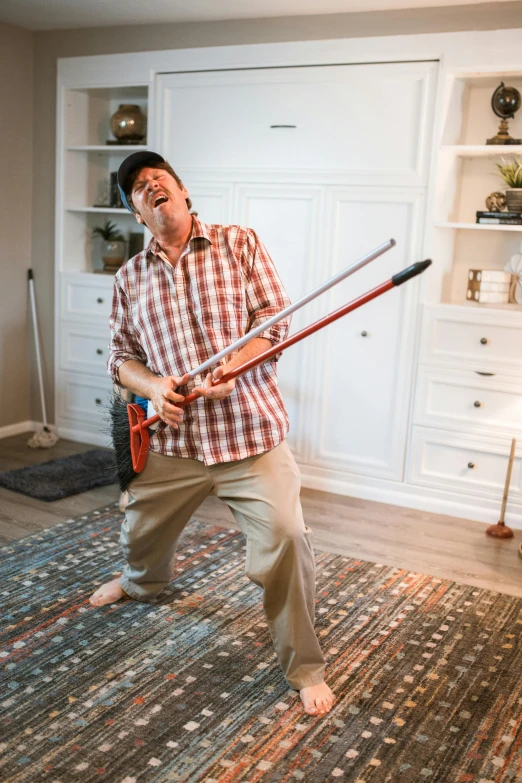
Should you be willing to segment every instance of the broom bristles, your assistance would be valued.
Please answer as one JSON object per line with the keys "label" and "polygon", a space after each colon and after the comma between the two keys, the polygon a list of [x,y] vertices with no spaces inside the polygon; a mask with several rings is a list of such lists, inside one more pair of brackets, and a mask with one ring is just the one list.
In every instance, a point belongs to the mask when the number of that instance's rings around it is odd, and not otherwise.
{"label": "broom bristles", "polygon": [[126,491],[132,481],[137,475],[133,468],[130,441],[130,436],[129,423],[127,411],[127,402],[123,400],[121,396],[116,393],[113,397],[109,410],[109,418],[110,432],[115,455],[117,476],[119,485],[122,492]]}

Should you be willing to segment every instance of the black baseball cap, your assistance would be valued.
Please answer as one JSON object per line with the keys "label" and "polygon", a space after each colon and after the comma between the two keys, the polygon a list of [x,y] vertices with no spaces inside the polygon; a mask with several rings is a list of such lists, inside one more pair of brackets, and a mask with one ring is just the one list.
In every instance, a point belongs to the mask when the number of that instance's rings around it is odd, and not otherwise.
{"label": "black baseball cap", "polygon": [[126,187],[129,176],[137,170],[148,166],[152,166],[157,163],[166,163],[165,159],[157,153],[150,151],[138,151],[128,156],[121,164],[118,170],[117,181],[120,194],[122,201],[126,209],[131,212],[133,211],[128,203],[126,195]]}

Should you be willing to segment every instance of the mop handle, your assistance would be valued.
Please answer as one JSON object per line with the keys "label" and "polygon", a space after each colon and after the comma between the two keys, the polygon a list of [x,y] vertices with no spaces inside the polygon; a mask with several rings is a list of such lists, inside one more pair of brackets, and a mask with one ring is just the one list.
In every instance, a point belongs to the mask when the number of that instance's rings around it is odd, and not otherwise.
{"label": "mop handle", "polygon": [[37,321],[33,274],[32,269],[28,269],[28,275],[29,287],[34,334],[38,373],[44,427],[47,427],[47,418],[44,394],[43,389],[43,377],[40,350],[40,342]]}
{"label": "mop handle", "polygon": [[223,358],[235,351],[251,340],[288,316],[360,269],[396,245],[396,241],[392,238],[358,260],[356,262],[322,284],[317,288],[261,324],[257,327],[232,344],[211,357],[196,368],[189,371],[189,376],[193,378],[219,362]]}
{"label": "mop handle", "polygon": [[[337,320],[347,314],[379,296],[394,287],[398,287],[408,280],[418,275],[431,265],[431,259],[416,263],[396,274],[392,278],[331,313],[327,315],[278,344],[273,346],[262,353],[227,373],[220,379],[213,379],[212,386],[221,384],[238,377],[271,358],[282,351]],[[142,429],[146,429],[159,421],[161,416],[157,415],[143,421],[132,428],[133,432]],[[183,401],[175,404],[180,407],[184,407],[201,397],[196,392],[185,397]]]}

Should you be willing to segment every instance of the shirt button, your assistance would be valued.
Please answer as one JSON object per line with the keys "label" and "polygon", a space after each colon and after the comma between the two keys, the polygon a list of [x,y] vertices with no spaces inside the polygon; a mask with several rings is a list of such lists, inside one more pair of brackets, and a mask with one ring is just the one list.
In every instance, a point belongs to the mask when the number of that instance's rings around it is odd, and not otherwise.
{"label": "shirt button", "polygon": [[194,344],[191,344],[187,347],[191,350],[193,350],[195,348]]}

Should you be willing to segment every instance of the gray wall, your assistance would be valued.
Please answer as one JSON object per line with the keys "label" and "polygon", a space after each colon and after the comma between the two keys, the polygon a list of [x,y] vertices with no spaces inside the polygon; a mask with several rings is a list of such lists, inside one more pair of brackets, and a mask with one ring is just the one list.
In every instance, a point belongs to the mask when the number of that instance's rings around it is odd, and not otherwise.
{"label": "gray wall", "polygon": [[[42,330],[45,340],[45,355],[50,366],[53,358],[53,295],[55,138],[55,112],[56,60],[61,57],[226,45],[358,37],[381,35],[408,34],[522,27],[522,2],[493,2],[478,5],[363,13],[220,22],[129,26],[52,31],[35,33],[34,68],[34,131],[33,216],[32,234],[34,251],[34,266],[38,276],[40,300],[46,304]],[[38,418],[38,397],[33,374],[33,417]],[[46,392],[50,409],[53,396],[52,377],[49,373]]]}
{"label": "gray wall", "polygon": [[2,118],[2,138],[0,146],[0,170],[2,179],[0,189],[0,279],[1,283],[0,306],[0,427],[28,420],[31,416],[30,393],[30,379],[31,343],[29,329],[27,286],[27,271],[31,258],[31,216],[33,121],[32,91],[33,75],[33,34],[25,30],[0,23],[0,102]]}

